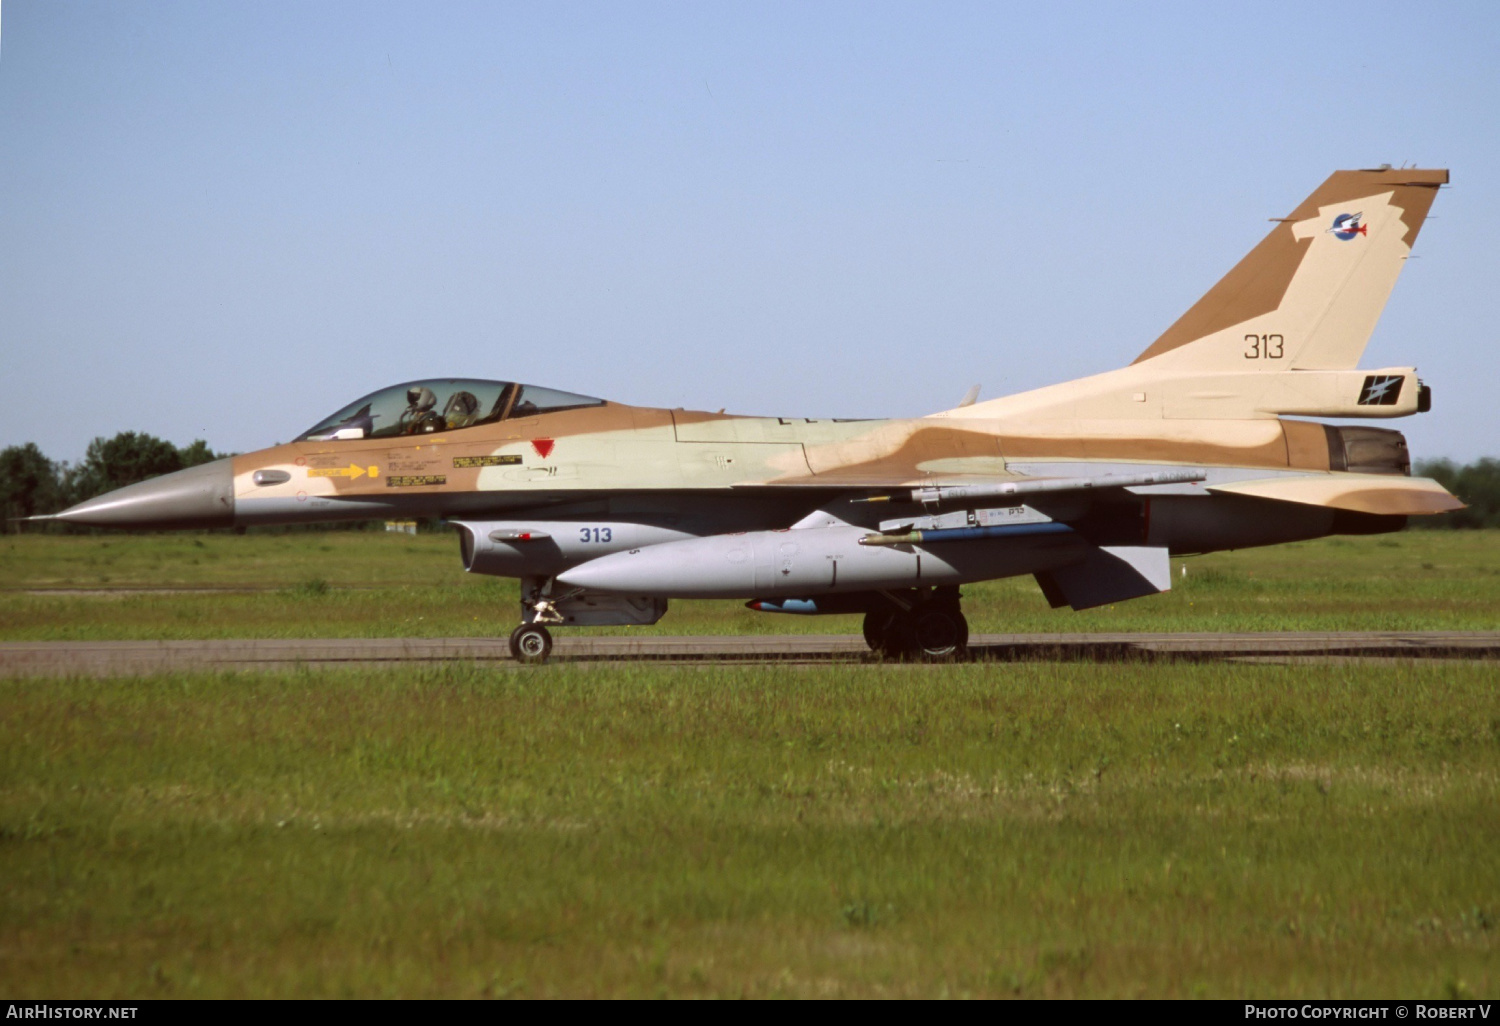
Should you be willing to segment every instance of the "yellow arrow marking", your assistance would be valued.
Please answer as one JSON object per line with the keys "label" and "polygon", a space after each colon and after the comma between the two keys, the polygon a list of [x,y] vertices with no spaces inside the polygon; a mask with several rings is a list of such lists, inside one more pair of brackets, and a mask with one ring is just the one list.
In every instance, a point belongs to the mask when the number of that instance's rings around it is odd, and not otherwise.
{"label": "yellow arrow marking", "polygon": [[351,479],[356,479],[368,473],[372,478],[378,475],[378,466],[363,467],[353,464],[344,468],[309,468],[308,477],[347,477]]}

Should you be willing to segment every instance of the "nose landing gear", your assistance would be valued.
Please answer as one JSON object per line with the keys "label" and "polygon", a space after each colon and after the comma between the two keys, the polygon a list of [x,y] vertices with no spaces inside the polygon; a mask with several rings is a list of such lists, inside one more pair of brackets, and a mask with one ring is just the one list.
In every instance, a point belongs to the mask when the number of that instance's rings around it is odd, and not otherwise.
{"label": "nose landing gear", "polygon": [[572,596],[572,591],[559,598],[553,597],[553,578],[523,581],[523,623],[514,629],[509,638],[509,648],[511,656],[522,664],[533,665],[545,663],[549,658],[553,645],[553,639],[545,624],[563,624],[569,619],[558,609],[558,602]]}
{"label": "nose landing gear", "polygon": [[549,628],[624,626],[647,626],[657,623],[667,611],[667,599],[647,596],[601,595],[570,587],[557,587],[555,578],[537,576],[521,578],[521,625],[512,632],[509,643],[511,655],[522,664],[538,664],[548,661],[553,645]]}
{"label": "nose landing gear", "polygon": [[524,664],[538,664],[546,662],[552,650],[553,642],[550,632],[542,625],[535,623],[526,624],[522,623],[509,636],[509,649],[513,658]]}

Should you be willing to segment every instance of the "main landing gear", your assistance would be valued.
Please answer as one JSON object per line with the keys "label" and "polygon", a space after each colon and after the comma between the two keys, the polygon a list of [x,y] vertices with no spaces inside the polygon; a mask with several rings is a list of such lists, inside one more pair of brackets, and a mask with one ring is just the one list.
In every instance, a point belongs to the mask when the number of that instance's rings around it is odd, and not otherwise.
{"label": "main landing gear", "polygon": [[891,606],[870,611],[864,616],[863,631],[865,639],[872,650],[888,659],[916,661],[939,661],[960,660],[966,657],[969,628],[960,608],[957,588],[940,588],[922,602],[900,602],[890,594]]}

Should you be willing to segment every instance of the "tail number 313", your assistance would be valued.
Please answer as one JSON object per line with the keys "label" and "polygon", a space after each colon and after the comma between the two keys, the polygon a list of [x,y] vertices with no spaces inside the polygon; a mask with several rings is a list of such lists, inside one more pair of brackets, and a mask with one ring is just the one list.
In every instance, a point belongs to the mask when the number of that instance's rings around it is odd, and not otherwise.
{"label": "tail number 313", "polygon": [[580,528],[580,542],[585,543],[607,543],[612,541],[612,529],[607,527],[597,528]]}
{"label": "tail number 313", "polygon": [[1248,348],[1243,355],[1245,359],[1282,359],[1284,354],[1284,337],[1280,334],[1268,334],[1262,335],[1248,334],[1243,337]]}

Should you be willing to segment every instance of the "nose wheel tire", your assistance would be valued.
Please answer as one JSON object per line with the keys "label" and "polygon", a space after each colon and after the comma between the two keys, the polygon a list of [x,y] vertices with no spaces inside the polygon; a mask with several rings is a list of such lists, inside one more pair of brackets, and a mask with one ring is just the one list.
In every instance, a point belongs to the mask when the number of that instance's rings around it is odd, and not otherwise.
{"label": "nose wheel tire", "polygon": [[545,627],[535,624],[522,624],[511,633],[509,640],[509,648],[513,658],[524,664],[540,664],[546,662],[552,650],[553,641],[549,631]]}

